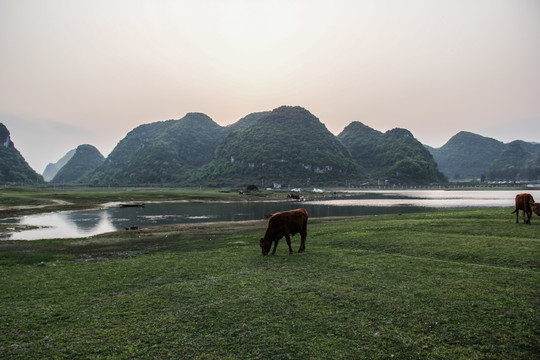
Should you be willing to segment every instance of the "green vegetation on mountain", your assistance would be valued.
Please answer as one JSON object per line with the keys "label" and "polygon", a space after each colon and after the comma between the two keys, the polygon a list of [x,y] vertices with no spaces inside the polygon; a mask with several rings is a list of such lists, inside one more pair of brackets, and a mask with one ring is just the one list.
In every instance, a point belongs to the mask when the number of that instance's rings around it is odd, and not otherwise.
{"label": "green vegetation on mountain", "polygon": [[190,186],[241,186],[251,184],[266,187],[278,183],[284,186],[313,186],[379,184],[425,184],[464,180],[499,181],[528,181],[540,179],[540,144],[520,141],[505,144],[500,141],[465,131],[459,132],[440,148],[424,147],[408,130],[397,128],[383,133],[356,121],[351,123],[336,137],[310,112],[300,107],[283,106],[274,110],[252,113],[224,128],[203,113],[189,113],[180,120],[168,120],[141,125],[129,132],[117,145],[105,160],[97,149],[82,148],[78,157],[60,173],[76,151],[69,152],[55,164],[48,164],[42,176],[33,171],[11,142],[9,131],[0,122],[0,184],[31,184],[42,183],[43,179],[57,183],[81,183],[100,186],[181,185]]}
{"label": "green vegetation on mountain", "polygon": [[503,180],[537,180],[540,174],[539,165],[540,144],[536,144],[519,141],[506,144],[494,139],[463,131],[454,136],[443,146],[437,149],[428,148],[439,165],[440,170],[452,180],[486,180],[490,181]]}
{"label": "green vegetation on mountain", "polygon": [[92,184],[112,185],[171,184],[178,183],[187,179],[199,168],[212,160],[215,148],[225,134],[223,128],[207,116],[200,113],[190,113],[180,120],[171,120],[141,125],[130,132],[117,145],[102,165],[93,172],[86,176],[81,180]]}
{"label": "green vegetation on mountain", "polygon": [[[224,128],[203,113],[189,113],[180,120],[168,120],[141,125],[129,132],[117,145],[105,160],[95,147],[82,146],[77,157],[72,161],[70,152],[55,164],[49,164],[43,174],[54,183],[82,183],[101,186],[181,185],[188,186],[241,186],[252,184],[261,187],[271,186],[276,183],[296,187],[373,184],[426,184],[460,180],[502,181],[530,181],[540,179],[540,144],[518,141],[507,144],[479,135],[463,131],[452,137],[444,146],[437,148],[422,145],[408,130],[397,128],[383,133],[356,121],[351,123],[336,137],[309,111],[300,107],[283,106],[274,110],[252,113]],[[32,170],[11,142],[7,128],[0,123],[0,184],[22,184],[43,183],[43,178]]]}
{"label": "green vegetation on mountain", "polygon": [[345,145],[357,163],[365,169],[368,174],[369,181],[376,182],[387,181],[391,183],[410,184],[424,184],[448,181],[438,169],[437,164],[429,152],[408,130],[396,128],[383,134],[359,122],[354,122],[349,125],[338,135],[338,139]]}
{"label": "green vegetation on mountain", "polygon": [[489,168],[491,163],[503,152],[505,147],[503,143],[499,141],[469,132],[462,131],[451,138],[445,145],[438,149],[432,149],[432,154],[439,166],[439,169],[451,179],[455,180],[472,179],[480,178],[482,174],[485,174]]}
{"label": "green vegetation on mountain", "polygon": [[540,179],[540,144],[529,144],[522,141],[515,141],[506,145],[506,149],[491,163],[487,177],[488,180],[508,180],[515,181]]}
{"label": "green vegetation on mountain", "polygon": [[359,167],[355,164],[347,150],[325,126],[310,112],[300,107],[282,106],[263,116],[246,128],[230,133],[217,148],[214,161],[200,171],[200,179],[210,180],[216,185],[232,183],[248,184],[253,183],[265,186],[275,183],[294,186],[308,186],[312,184],[343,184],[360,176]]}
{"label": "green vegetation on mountain", "polygon": [[20,153],[15,147],[13,142],[11,140],[9,131],[4,124],[0,123],[0,184],[34,184],[43,183],[43,177],[35,172],[28,164]]}
{"label": "green vegetation on mountain", "polygon": [[234,123],[225,127],[225,131],[228,133],[238,130],[240,130],[244,129],[248,127],[257,121],[262,117],[268,114],[269,110],[264,112],[260,112],[252,113],[246,116]]}
{"label": "green vegetation on mountain", "polygon": [[62,183],[75,183],[87,173],[95,169],[104,162],[105,159],[98,149],[91,145],[86,144],[78,146],[73,155],[61,169],[57,173],[50,183],[64,184]]}

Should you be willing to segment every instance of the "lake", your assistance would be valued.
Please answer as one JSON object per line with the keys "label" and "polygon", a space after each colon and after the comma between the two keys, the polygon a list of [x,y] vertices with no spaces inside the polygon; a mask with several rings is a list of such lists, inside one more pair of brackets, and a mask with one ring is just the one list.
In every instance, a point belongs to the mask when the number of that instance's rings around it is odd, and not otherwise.
{"label": "lake", "polygon": [[[513,190],[472,190],[468,191],[446,190],[400,190],[394,191],[382,190],[354,191],[339,192],[334,198],[330,193],[327,199],[313,201],[309,201],[219,202],[178,202],[146,203],[144,207],[120,207],[115,203],[105,204],[104,209],[47,213],[0,220],[3,223],[18,225],[38,226],[39,228],[15,232],[1,233],[0,240],[31,240],[61,238],[78,238],[91,236],[107,232],[121,230],[134,226],[141,227],[170,224],[223,221],[238,221],[264,219],[263,215],[303,207],[308,211],[310,218],[336,216],[352,216],[389,214],[419,212],[435,209],[448,209],[494,207],[513,207],[515,195],[521,191]],[[535,198],[540,199],[540,190],[528,190]]]}

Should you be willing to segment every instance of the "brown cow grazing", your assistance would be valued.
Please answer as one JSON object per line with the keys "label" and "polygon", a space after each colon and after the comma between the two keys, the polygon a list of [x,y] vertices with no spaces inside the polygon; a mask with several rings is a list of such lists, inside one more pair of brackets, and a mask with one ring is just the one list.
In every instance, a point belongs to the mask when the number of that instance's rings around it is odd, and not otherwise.
{"label": "brown cow grazing", "polygon": [[[523,210],[523,220],[525,224],[530,224],[530,220],[533,211],[540,217],[540,203],[535,203],[535,202],[531,194],[525,193],[516,195],[515,201],[515,210],[511,213],[516,213],[516,223],[518,223],[519,214],[519,210]],[[525,217],[527,214],[527,220]]]}
{"label": "brown cow grazing", "polygon": [[260,240],[260,246],[262,250],[262,255],[268,255],[273,242],[274,246],[272,251],[272,255],[276,253],[276,248],[280,239],[285,236],[289,249],[289,253],[292,254],[293,252],[291,244],[290,236],[294,236],[296,233],[300,233],[301,237],[301,243],[298,252],[303,252],[305,249],[305,244],[307,233],[307,225],[308,215],[306,209],[298,209],[276,213],[270,216],[265,234]]}

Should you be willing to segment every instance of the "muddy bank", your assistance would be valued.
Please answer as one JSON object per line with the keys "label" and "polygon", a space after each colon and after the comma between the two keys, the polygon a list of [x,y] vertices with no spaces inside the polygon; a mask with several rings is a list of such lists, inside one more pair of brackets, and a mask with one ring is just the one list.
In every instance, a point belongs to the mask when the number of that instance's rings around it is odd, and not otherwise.
{"label": "muddy bank", "polygon": [[[248,237],[243,242],[257,250],[259,238],[263,235],[266,228],[267,219],[243,221],[169,225],[146,227],[133,230],[128,230],[105,233],[91,237],[78,239],[61,239],[26,241],[14,240],[0,241],[0,252],[12,256],[30,258],[45,254],[51,254],[51,262],[58,259],[78,261],[104,261],[113,259],[134,257],[141,254],[167,250],[198,251],[205,248],[215,246],[216,242],[231,236]],[[320,223],[354,219],[356,217],[341,217],[339,218],[323,218],[309,219],[310,223]]]}
{"label": "muddy bank", "polygon": [[241,194],[236,190],[226,191],[222,190],[196,189],[140,189],[136,188],[122,189],[71,189],[63,191],[56,189],[0,188],[0,219],[50,212],[82,210],[89,210],[103,207],[108,203],[116,204],[125,203],[196,202],[227,202],[272,201],[285,200],[288,192],[267,192],[263,191],[246,194]]}

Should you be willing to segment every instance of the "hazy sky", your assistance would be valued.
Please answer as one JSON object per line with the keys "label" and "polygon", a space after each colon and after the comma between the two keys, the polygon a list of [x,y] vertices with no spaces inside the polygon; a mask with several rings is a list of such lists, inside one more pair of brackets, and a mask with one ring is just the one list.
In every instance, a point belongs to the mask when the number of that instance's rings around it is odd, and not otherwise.
{"label": "hazy sky", "polygon": [[282,105],[299,105],[313,113],[336,135],[352,121],[360,121],[380,131],[400,127],[408,129],[423,143],[439,147],[459,131],[466,130],[507,142],[517,139],[540,142],[540,0],[334,0],[198,0],[194,1],[90,0],[0,0],[0,121],[6,125],[17,148],[36,171],[42,172],[47,163],[56,161],[68,151],[83,143],[93,144],[106,156],[129,131],[141,124],[182,117],[189,112],[203,112],[221,125],[233,123],[249,113],[273,109]]}

